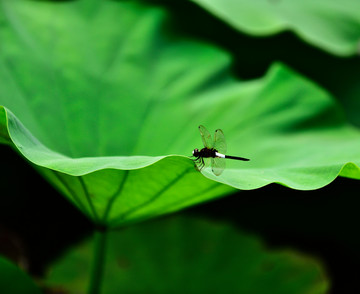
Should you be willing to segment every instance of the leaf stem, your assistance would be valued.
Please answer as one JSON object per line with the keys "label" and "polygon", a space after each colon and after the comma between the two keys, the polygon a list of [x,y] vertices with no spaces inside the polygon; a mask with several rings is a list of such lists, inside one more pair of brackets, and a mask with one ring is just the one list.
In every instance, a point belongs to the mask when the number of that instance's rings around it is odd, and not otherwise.
{"label": "leaf stem", "polygon": [[91,272],[89,289],[88,294],[99,294],[101,289],[101,285],[104,273],[104,269],[106,249],[106,242],[107,232],[106,228],[96,228],[94,242],[94,247],[93,262]]}

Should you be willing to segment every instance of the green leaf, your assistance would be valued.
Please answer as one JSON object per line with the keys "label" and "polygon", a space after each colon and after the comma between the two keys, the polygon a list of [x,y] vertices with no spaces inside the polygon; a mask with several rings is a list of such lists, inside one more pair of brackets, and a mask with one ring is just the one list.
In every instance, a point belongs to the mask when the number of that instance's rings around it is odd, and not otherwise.
{"label": "green leaf", "polygon": [[[208,222],[210,220],[181,217],[173,217],[169,219],[164,219],[130,227],[120,231],[108,233],[107,244],[107,256],[102,293],[258,293],[269,293],[270,288],[272,293],[283,294],[308,293],[314,294],[327,293],[329,285],[322,266],[315,260],[290,250],[268,250],[261,240],[225,224]],[[71,250],[50,268],[46,283],[50,286],[62,286],[80,293],[86,289],[89,273],[93,243],[92,239]]]}
{"label": "green leaf", "polygon": [[[115,227],[177,210],[181,208],[231,193],[235,189],[255,189],[274,182],[298,189],[315,189],[326,185],[339,175],[360,179],[360,133],[346,124],[338,107],[327,93],[282,65],[274,65],[263,79],[241,82],[232,77],[229,70],[230,58],[225,52],[207,45],[173,36],[167,28],[167,15],[164,10],[135,2],[95,1],[75,1],[58,3],[17,0],[3,3],[0,37],[6,39],[0,53],[0,129],[1,141],[12,145],[17,150],[76,206],[97,224]],[[217,178],[210,170],[196,171],[192,160],[188,158],[194,148],[203,146],[197,127],[202,123],[212,132],[217,128],[222,128],[227,138],[229,154],[251,158],[250,162],[227,161],[228,168]]]}
{"label": "green leaf", "polygon": [[39,294],[43,292],[37,287],[34,283],[29,276],[25,273],[19,268],[3,257],[0,256],[0,293],[23,294]]}
{"label": "green leaf", "polygon": [[[153,216],[229,193],[232,189],[204,178],[195,170],[191,160],[183,156],[164,156],[171,154],[189,155],[194,147],[189,145],[189,139],[195,142],[198,136],[188,118],[192,115],[183,103],[184,99],[192,99],[214,77],[222,78],[220,74],[229,62],[228,56],[217,49],[183,40],[174,43],[171,36],[164,35],[162,27],[166,16],[164,11],[136,3],[107,1],[98,2],[82,1],[59,3],[24,1],[4,2],[2,17],[5,23],[0,30],[1,37],[7,40],[2,49],[0,57],[0,79],[2,86],[0,92],[0,104],[7,108],[0,108],[1,134],[4,141],[11,139],[16,148],[53,184],[87,215],[96,222],[111,226]],[[205,72],[201,67],[204,62],[209,64]],[[190,72],[189,67],[199,65]]]}
{"label": "green leaf", "polygon": [[271,1],[265,0],[252,1],[242,0],[191,0],[206,9],[210,12],[240,31],[253,35],[260,36],[275,34],[282,31],[291,30],[306,41],[333,54],[344,56],[358,53],[360,41],[360,2],[356,0],[346,0],[341,2],[334,0],[310,1],[312,0],[287,1],[275,0]]}

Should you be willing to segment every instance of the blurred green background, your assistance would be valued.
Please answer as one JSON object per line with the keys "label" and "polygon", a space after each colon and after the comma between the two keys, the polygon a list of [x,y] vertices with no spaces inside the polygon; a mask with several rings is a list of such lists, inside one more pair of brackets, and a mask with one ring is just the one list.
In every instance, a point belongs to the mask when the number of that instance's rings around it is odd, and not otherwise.
{"label": "blurred green background", "polygon": [[[183,216],[199,217],[229,223],[242,230],[257,235],[263,239],[270,249],[289,248],[314,257],[323,263],[331,284],[330,293],[357,293],[360,289],[358,282],[358,270],[360,263],[360,255],[358,251],[360,240],[356,233],[360,218],[358,210],[360,200],[357,195],[358,181],[338,177],[334,182],[321,189],[312,191],[297,191],[273,184],[257,190],[249,191],[240,191],[233,195],[187,209],[179,214]],[[359,49],[351,54],[338,54],[308,42],[287,28],[283,31],[266,36],[246,34],[213,15],[203,8],[190,1],[146,1],[166,8],[171,14],[171,29],[181,36],[206,42],[217,46],[230,53],[233,59],[232,71],[238,78],[248,80],[263,76],[271,64],[278,61],[282,62],[330,92],[340,104],[349,122],[355,126],[360,126],[360,68]],[[11,195],[11,197],[3,197],[0,209],[0,253],[24,267],[32,277],[45,277],[51,265],[86,237],[92,236],[93,228],[89,221],[9,147],[0,144],[0,151],[2,162],[1,177],[2,195]],[[355,19],[352,24],[354,30],[360,30],[359,20]],[[354,9],[360,11],[360,3],[353,1]],[[340,21],[334,19],[335,25]]]}

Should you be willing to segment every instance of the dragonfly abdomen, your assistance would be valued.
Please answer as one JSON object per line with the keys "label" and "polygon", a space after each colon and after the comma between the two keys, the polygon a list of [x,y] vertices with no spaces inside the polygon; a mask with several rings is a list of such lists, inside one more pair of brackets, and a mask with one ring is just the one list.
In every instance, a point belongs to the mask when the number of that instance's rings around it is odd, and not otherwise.
{"label": "dragonfly abdomen", "polygon": [[225,158],[232,159],[246,161],[248,161],[251,160],[246,158],[233,156],[225,155],[224,159]]}

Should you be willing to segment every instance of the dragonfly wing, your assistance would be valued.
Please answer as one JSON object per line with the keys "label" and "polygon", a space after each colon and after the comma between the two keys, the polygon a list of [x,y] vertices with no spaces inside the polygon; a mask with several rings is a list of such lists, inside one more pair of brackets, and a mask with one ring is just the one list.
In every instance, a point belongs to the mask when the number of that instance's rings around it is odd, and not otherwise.
{"label": "dragonfly wing", "polygon": [[196,169],[199,171],[203,170],[205,168],[210,167],[210,158],[202,158],[203,162],[203,164],[201,161],[197,161],[196,164]]}
{"label": "dragonfly wing", "polygon": [[217,129],[215,132],[214,141],[214,146],[213,148],[217,150],[220,153],[225,155],[227,150],[227,146],[226,144],[225,137],[222,130],[221,129]]}
{"label": "dragonfly wing", "polygon": [[203,125],[200,125],[199,128],[204,146],[204,147],[211,148],[209,149],[213,148],[214,143],[210,133],[209,132]]}
{"label": "dragonfly wing", "polygon": [[211,160],[212,170],[215,175],[218,176],[222,173],[226,166],[226,162],[224,158],[220,158],[216,157],[217,158],[211,158]]}
{"label": "dragonfly wing", "polygon": [[205,166],[204,164],[205,168],[210,167],[210,162],[211,164],[210,159],[211,158],[203,158],[204,162]]}

